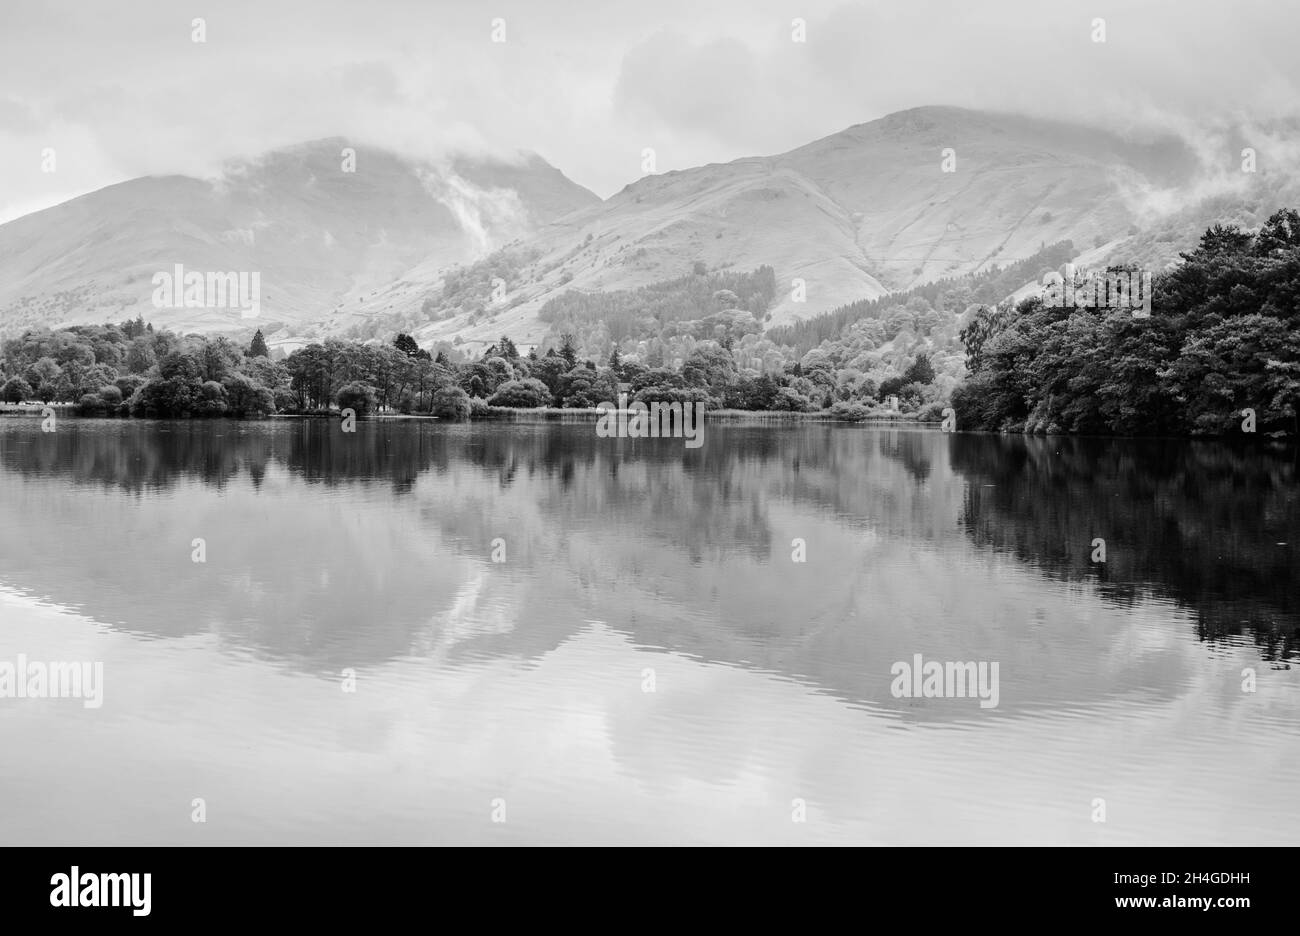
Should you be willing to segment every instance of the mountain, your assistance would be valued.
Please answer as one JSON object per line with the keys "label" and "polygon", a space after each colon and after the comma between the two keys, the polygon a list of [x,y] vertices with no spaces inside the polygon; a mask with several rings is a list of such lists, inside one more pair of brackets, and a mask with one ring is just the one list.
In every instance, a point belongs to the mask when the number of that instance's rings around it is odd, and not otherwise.
{"label": "mountain", "polygon": [[181,264],[186,271],[259,272],[261,308],[258,324],[268,334],[340,331],[360,299],[414,267],[440,268],[472,260],[506,241],[526,235],[562,215],[600,202],[597,197],[533,154],[515,162],[461,159],[423,163],[380,150],[353,145],[355,171],[345,171],[347,141],[328,138],[228,164],[219,178],[146,177],[115,185],[0,226],[0,329],[7,333],[34,325],[62,325],[119,320],[141,314],[155,324],[182,331],[212,332],[247,328],[249,323],[233,308],[155,308],[153,276]]}
{"label": "mountain", "polygon": [[[538,343],[550,327],[537,315],[547,301],[568,291],[627,290],[683,276],[697,268],[746,272],[765,264],[774,268],[777,289],[767,325],[786,324],[885,293],[1030,257],[1043,245],[1070,239],[1091,260],[1122,258],[1129,247],[1164,264],[1187,246],[1164,228],[1168,218],[1253,216],[1277,207],[1249,178],[1209,209],[1201,208],[1204,170],[1192,148],[1174,137],[1136,141],[1099,129],[1058,121],[945,107],[922,107],[860,124],[782,154],[645,176],[603,202],[534,155],[514,163],[465,160],[433,165],[358,147],[356,173],[340,172],[341,139],[320,141],[231,165],[216,182],[177,177],[136,179],[0,226],[0,331],[141,315],[181,331],[249,331],[236,309],[154,309],[152,276],[182,262],[187,270],[261,271],[261,328],[281,348],[333,334],[389,339],[397,330],[412,332],[422,344],[457,338],[474,350],[506,333],[520,343]],[[798,301],[794,281],[803,280],[804,301]]]}
{"label": "mountain", "polygon": [[[504,332],[521,341],[537,341],[546,331],[536,314],[548,299],[567,289],[591,291],[630,289],[684,274],[699,260],[709,269],[749,270],[766,263],[777,271],[778,293],[769,324],[778,325],[942,277],[978,271],[1032,255],[1044,244],[1068,239],[1086,248],[1127,238],[1145,223],[1145,194],[1189,185],[1198,167],[1191,149],[1171,137],[1138,144],[1101,130],[1054,121],[944,107],[924,107],[861,124],[778,156],[744,159],[644,177],[602,203],[556,221],[529,240],[513,246],[514,256],[498,266],[519,270],[505,297],[472,318],[441,299],[438,282],[411,275],[362,304],[393,313],[424,342],[459,336],[470,343],[491,341]],[[805,281],[805,302],[794,296],[794,279]],[[422,305],[437,320],[431,323],[412,311]],[[945,150],[951,150],[953,172],[944,171]]]}

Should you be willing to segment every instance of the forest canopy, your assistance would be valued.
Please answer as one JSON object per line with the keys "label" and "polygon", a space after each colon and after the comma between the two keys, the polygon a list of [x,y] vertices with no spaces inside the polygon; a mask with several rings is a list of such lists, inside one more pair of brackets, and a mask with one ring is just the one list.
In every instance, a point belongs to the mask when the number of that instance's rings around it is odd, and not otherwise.
{"label": "forest canopy", "polygon": [[1295,433],[1300,389],[1300,214],[1288,209],[1276,212],[1255,234],[1219,224],[1207,229],[1195,250],[1181,254],[1182,262],[1154,278],[1151,317],[1136,316],[1128,309],[1046,307],[1038,296],[1010,308],[982,309],[961,332],[970,376],[953,394],[953,405],[961,428],[1122,435],[1219,435],[1257,430]]}

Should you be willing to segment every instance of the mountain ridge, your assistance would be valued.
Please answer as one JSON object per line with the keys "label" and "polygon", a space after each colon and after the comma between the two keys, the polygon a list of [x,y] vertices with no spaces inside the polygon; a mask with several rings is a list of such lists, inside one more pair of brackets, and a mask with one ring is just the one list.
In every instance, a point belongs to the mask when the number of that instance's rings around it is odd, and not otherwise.
{"label": "mountain ridge", "polygon": [[268,340],[287,348],[327,335],[408,331],[424,344],[453,339],[484,346],[504,333],[523,343],[538,343],[547,331],[537,312],[564,290],[626,290],[673,278],[701,264],[708,270],[775,268],[778,288],[767,325],[787,325],[853,302],[1031,256],[1042,244],[1071,240],[1082,249],[1118,249],[1153,223],[1142,193],[1191,191],[1198,173],[1197,157],[1190,146],[1169,134],[1139,141],[1080,123],[931,105],[859,123],[786,151],[643,176],[603,201],[533,153],[511,161],[457,157],[421,161],[357,144],[355,174],[339,170],[346,139],[332,136],[229,162],[219,181],[160,175],[124,182],[0,225],[0,331],[133,318],[138,313],[180,330],[244,332],[253,326],[235,310],[152,309],[150,276],[179,262],[198,270],[262,269],[262,320]]}

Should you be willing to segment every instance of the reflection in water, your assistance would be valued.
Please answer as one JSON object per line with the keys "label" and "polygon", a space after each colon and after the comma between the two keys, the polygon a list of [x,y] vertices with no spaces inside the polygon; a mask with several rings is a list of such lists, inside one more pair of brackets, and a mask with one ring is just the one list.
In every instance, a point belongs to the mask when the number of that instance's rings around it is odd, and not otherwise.
{"label": "reflection in water", "polygon": [[[1276,457],[1257,448],[1235,449],[1223,444],[1174,440],[1043,439],[978,435],[960,438],[952,449],[953,466],[969,483],[966,524],[977,544],[1012,550],[1019,559],[1068,581],[1096,580],[1105,599],[1128,607],[1141,595],[1164,594],[1194,613],[1199,637],[1208,641],[1249,633],[1265,660],[1294,659],[1300,650],[1300,591],[1295,584],[1300,544],[1300,491],[1294,457]],[[1106,564],[1091,562],[1092,541],[1099,536],[1107,542]]]}
{"label": "reflection in water", "polygon": [[[331,825],[338,840],[461,840],[884,841],[1215,841],[1269,838],[1287,779],[1298,777],[1296,755],[1276,753],[1297,734],[1295,546],[1300,540],[1294,459],[1200,443],[1032,439],[832,426],[711,426],[701,450],[662,440],[599,439],[588,424],[361,423],[352,435],[325,421],[177,423],[66,421],[51,435],[30,420],[0,420],[0,587],[10,591],[5,613],[30,642],[88,641],[107,659],[122,713],[163,682],[206,687],[207,704],[164,702],[137,712],[127,733],[149,761],[141,790],[169,770],[212,778],[213,762],[272,745],[279,754],[252,772],[294,777],[322,758],[338,776],[312,779],[277,833],[265,823],[268,792],[228,788],[244,824],[225,828],[230,841],[309,840],[344,788],[370,791],[350,830]],[[1000,706],[984,712],[971,700],[893,698],[889,666],[913,658],[1000,662]],[[1188,813],[1228,788],[1248,757],[1262,758],[1274,777],[1228,833],[1172,818],[1179,806],[1151,770],[1201,770],[1201,789],[1187,789]],[[1146,811],[1106,839],[1087,818],[1090,799],[1128,783],[1120,802]],[[532,817],[486,834],[481,806],[505,785]],[[0,705],[0,743],[33,744],[37,729]],[[142,818],[142,841],[183,839],[190,831],[151,815]],[[789,804],[798,795],[816,803],[822,824],[792,831]],[[198,721],[223,735],[196,753],[178,739]],[[439,818],[423,833],[391,815],[395,803]],[[407,786],[415,769],[440,787],[442,801]],[[335,684],[344,668],[362,673],[354,700]],[[1259,693],[1241,693],[1241,670],[1259,666]],[[1105,565],[1089,561],[1097,536],[1108,545]],[[0,770],[0,788],[31,782]],[[807,562],[792,562],[795,539],[805,542]],[[195,539],[203,539],[206,562],[192,562]],[[491,561],[499,537],[506,562]]]}

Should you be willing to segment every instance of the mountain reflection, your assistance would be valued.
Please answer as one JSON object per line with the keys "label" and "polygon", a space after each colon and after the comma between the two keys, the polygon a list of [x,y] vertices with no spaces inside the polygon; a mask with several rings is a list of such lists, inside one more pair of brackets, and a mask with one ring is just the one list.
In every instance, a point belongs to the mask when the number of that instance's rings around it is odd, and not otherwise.
{"label": "mountain reflection", "polygon": [[[1251,640],[1264,661],[1294,660],[1300,642],[1294,581],[1300,516],[1293,459],[1206,443],[1029,439],[811,424],[780,429],[710,424],[703,449],[686,450],[678,440],[600,440],[587,424],[519,423],[500,425],[370,422],[351,435],[324,421],[150,423],[64,420],[56,433],[42,434],[36,421],[9,419],[0,423],[0,583],[79,610],[110,626],[146,637],[214,636],[231,651],[250,652],[307,672],[332,673],[409,656],[538,659],[598,621],[638,646],[779,674],[851,701],[915,718],[966,718],[971,706],[958,700],[922,707],[889,694],[891,662],[913,658],[1001,661],[1003,712],[1100,700],[1127,692],[1175,693],[1187,664],[1177,642]],[[1159,622],[1168,641],[1134,656],[1116,652],[1134,613]],[[1092,540],[1107,543],[1106,564],[1091,563]],[[204,539],[206,562],[192,562],[193,540]],[[804,540],[808,561],[792,562],[794,540]],[[506,561],[490,560],[500,538]]]}

